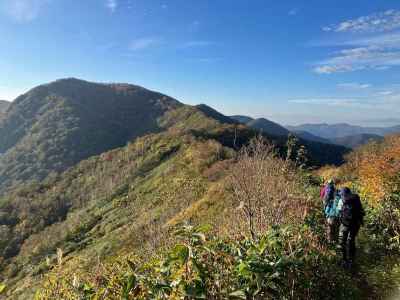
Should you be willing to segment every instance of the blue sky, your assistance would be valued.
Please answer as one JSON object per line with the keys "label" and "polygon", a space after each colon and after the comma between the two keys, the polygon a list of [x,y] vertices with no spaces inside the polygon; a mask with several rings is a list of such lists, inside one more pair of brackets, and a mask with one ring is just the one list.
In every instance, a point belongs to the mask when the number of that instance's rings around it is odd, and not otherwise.
{"label": "blue sky", "polygon": [[378,126],[400,124],[400,4],[395,1],[322,1],[318,0],[288,1],[256,0],[91,0],[0,0],[0,97],[9,100],[39,84],[66,77],[76,77],[92,81],[133,83],[168,94],[187,104],[206,103],[226,114],[244,114],[256,117],[266,117],[284,124],[326,122],[330,123],[341,122]]}

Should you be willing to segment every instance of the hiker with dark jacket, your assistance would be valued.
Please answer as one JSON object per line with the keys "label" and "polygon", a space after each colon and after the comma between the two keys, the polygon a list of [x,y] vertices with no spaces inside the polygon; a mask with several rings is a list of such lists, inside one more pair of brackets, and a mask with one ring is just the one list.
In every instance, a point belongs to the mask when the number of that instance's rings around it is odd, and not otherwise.
{"label": "hiker with dark jacket", "polygon": [[343,254],[343,261],[346,267],[350,267],[354,260],[356,252],[356,247],[355,243],[356,237],[363,222],[363,218],[365,214],[363,209],[359,195],[352,193],[350,189],[346,187],[340,190],[341,199],[339,204],[340,216],[339,241]]}

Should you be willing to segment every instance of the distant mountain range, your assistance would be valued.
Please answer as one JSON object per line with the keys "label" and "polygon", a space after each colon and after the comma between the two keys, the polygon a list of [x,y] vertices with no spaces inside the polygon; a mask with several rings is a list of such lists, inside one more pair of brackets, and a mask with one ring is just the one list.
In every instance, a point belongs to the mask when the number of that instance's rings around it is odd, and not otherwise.
{"label": "distant mountain range", "polygon": [[352,125],[344,123],[334,124],[305,124],[297,126],[287,126],[286,128],[291,131],[305,131],[312,134],[316,136],[322,137],[326,139],[332,139],[345,137],[352,136],[357,136],[365,134],[369,134],[381,136],[400,132],[400,126],[388,127],[364,127]]}
{"label": "distant mountain range", "polygon": [[0,100],[0,113],[5,113],[6,109],[7,110],[11,103],[5,100]]}
{"label": "distant mountain range", "polygon": [[358,134],[360,135],[355,135],[335,138],[331,140],[334,144],[345,146],[351,148],[355,148],[361,145],[363,145],[371,141],[375,141],[378,142],[383,140],[384,138],[383,136],[372,134]]}
{"label": "distant mountain range", "polygon": [[274,122],[263,118],[255,119],[242,115],[235,115],[229,117],[243,124],[245,124],[259,131],[276,136],[287,136],[290,132],[301,139],[313,142],[340,145],[350,148],[354,148],[367,143],[372,140],[377,141],[382,140],[384,136],[389,134],[400,133],[400,126],[388,127],[364,127],[345,124],[305,124],[297,126],[287,126],[286,128]]}
{"label": "distant mountain range", "polygon": [[328,139],[318,136],[312,134],[306,131],[292,131],[292,133],[296,135],[296,136],[304,139],[307,140],[323,143],[332,144],[332,141]]}
{"label": "distant mountain range", "polygon": [[11,103],[5,100],[0,100],[0,119],[2,118],[7,110]]}
{"label": "distant mountain range", "polygon": [[229,117],[241,123],[248,125],[248,126],[257,130],[264,133],[276,136],[286,136],[291,132],[285,128],[277,123],[271,121],[264,118],[253,119],[253,118],[245,116],[239,115],[235,115],[237,116],[231,116]]}

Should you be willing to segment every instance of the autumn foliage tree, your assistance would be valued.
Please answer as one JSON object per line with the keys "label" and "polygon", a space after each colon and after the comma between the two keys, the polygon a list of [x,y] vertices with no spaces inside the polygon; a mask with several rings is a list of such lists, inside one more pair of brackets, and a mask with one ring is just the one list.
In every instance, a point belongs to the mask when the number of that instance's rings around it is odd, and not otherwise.
{"label": "autumn foliage tree", "polygon": [[375,205],[400,190],[400,135],[393,135],[385,138],[384,142],[380,143],[372,143],[367,145],[352,153],[348,158],[347,168],[346,172],[351,171],[359,181],[360,187],[360,191],[363,197],[369,200],[371,204]]}

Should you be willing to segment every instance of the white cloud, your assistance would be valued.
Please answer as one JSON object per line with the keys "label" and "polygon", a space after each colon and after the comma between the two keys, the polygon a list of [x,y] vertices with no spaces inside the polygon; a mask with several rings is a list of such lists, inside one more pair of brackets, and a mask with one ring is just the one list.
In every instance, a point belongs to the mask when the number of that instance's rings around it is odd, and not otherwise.
{"label": "white cloud", "polygon": [[294,16],[298,14],[298,9],[294,9],[296,8],[292,9],[288,12],[289,17],[290,16]]}
{"label": "white cloud", "polygon": [[359,38],[353,38],[349,40],[338,43],[339,47],[340,45],[347,46],[372,46],[384,48],[400,48],[400,33],[396,32],[398,33],[380,34],[379,34],[367,37]]}
{"label": "white cloud", "polygon": [[133,51],[138,51],[143,50],[154,47],[158,46],[161,44],[161,40],[158,38],[150,37],[146,37],[148,38],[140,38],[132,41],[129,46],[129,49]]}
{"label": "white cloud", "polygon": [[341,65],[323,65],[321,66],[317,66],[313,68],[313,70],[315,73],[322,74],[328,74],[337,73],[354,71],[356,70],[355,68],[351,66]]}
{"label": "white cloud", "polygon": [[344,21],[338,24],[334,24],[332,25],[323,27],[323,31],[348,32],[380,32],[389,31],[395,29],[400,28],[400,10],[389,10],[365,16],[363,16],[358,18]]}
{"label": "white cloud", "polygon": [[[338,24],[323,27],[323,31],[330,32],[351,33],[351,35],[346,35],[340,40],[319,43],[317,46],[337,46],[346,48],[332,54],[330,58],[319,62],[314,65],[313,71],[320,74],[327,74],[356,71],[361,70],[385,70],[395,66],[400,66],[400,32],[387,32],[400,28],[400,10],[388,10],[386,11],[345,21]],[[354,35],[359,33],[359,36]]]}
{"label": "white cloud", "polygon": [[378,95],[384,96],[388,96],[394,94],[394,92],[392,91],[380,91],[382,92],[378,92]]}
{"label": "white cloud", "polygon": [[393,49],[371,45],[367,47],[361,47],[346,49],[337,52],[330,58],[320,62],[313,68],[314,72],[322,74],[327,74],[360,70],[385,70],[394,66],[400,66],[400,49]]}
{"label": "white cloud", "polygon": [[118,1],[116,0],[107,0],[106,3],[106,7],[113,13],[115,12],[118,7]]}
{"label": "white cloud", "polygon": [[338,84],[339,89],[340,88],[349,89],[357,89],[355,90],[363,89],[367,89],[371,87],[371,85],[370,84],[352,83],[340,83],[342,84]]}
{"label": "white cloud", "polygon": [[4,12],[10,17],[19,22],[23,23],[32,21],[38,17],[45,6],[50,3],[50,0],[3,0],[1,7]]}

